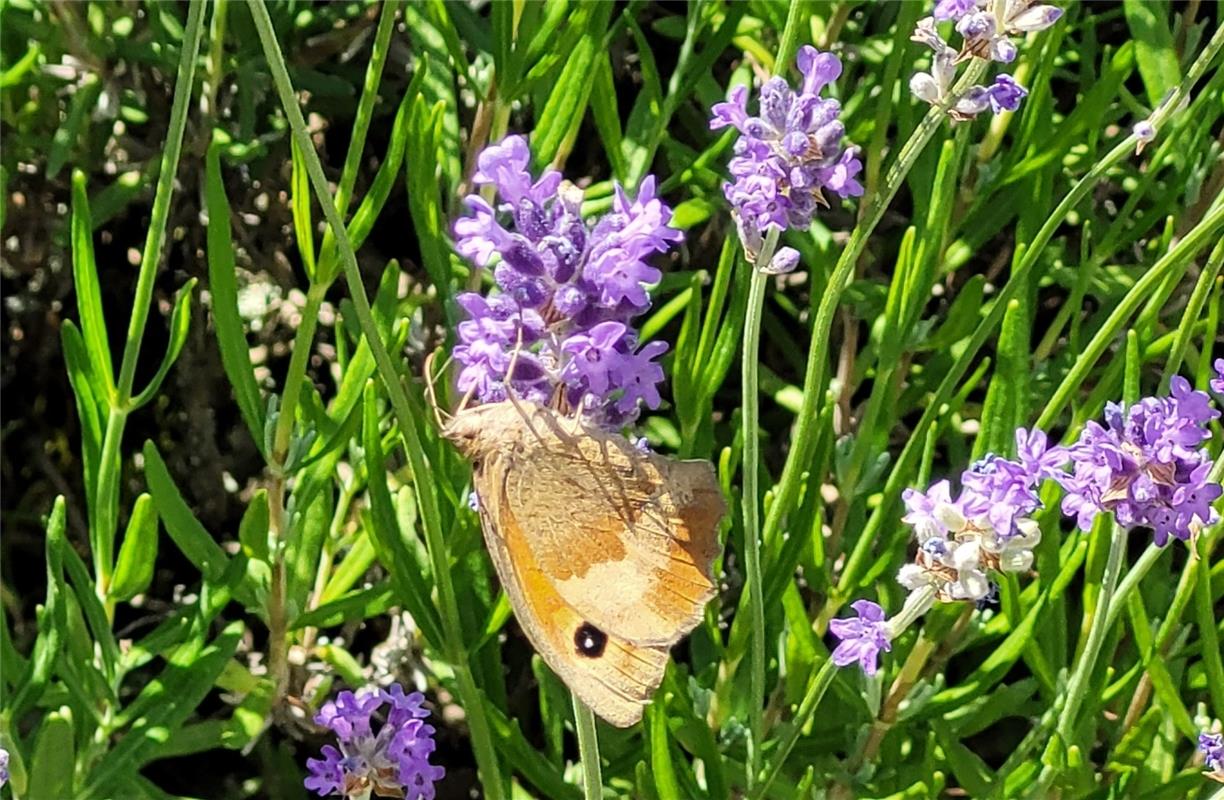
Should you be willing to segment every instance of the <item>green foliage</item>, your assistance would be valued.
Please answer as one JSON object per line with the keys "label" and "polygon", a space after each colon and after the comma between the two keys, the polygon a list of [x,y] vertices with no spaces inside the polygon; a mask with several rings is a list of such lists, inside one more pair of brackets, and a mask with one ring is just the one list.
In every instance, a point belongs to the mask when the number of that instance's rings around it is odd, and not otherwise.
{"label": "green foliage", "polygon": [[[0,744],[10,752],[14,798],[173,798],[169,771],[188,764],[199,797],[303,797],[304,760],[318,751],[307,720],[337,688],[400,680],[428,691],[456,797],[477,781],[485,798],[583,796],[583,774],[607,797],[1208,797],[1192,740],[1224,707],[1218,523],[1188,544],[1142,550],[1104,515],[1085,533],[1060,517],[1058,487],[1047,486],[1034,572],[1003,581],[997,610],[938,606],[894,642],[876,679],[833,667],[824,633],[846,604],[865,595],[896,611],[905,595],[892,577],[911,555],[900,492],[958,472],[988,451],[1012,456],[1014,428],[1037,425],[1068,441],[1109,402],[1163,392],[1178,373],[1205,389],[1219,348],[1224,228],[1220,11],[1125,1],[1119,9],[1075,4],[1058,25],[1024,42],[1015,70],[1032,92],[1018,113],[953,125],[909,97],[908,80],[927,58],[908,38],[922,5],[702,0],[676,9],[641,3],[330,3],[52,4],[7,0],[0,34],[5,196],[33,173],[69,211],[54,240],[75,294],[57,337],[75,416],[70,445],[80,497],[43,498],[36,572],[46,578],[39,597],[10,594],[17,548],[4,542],[6,616],[0,630]],[[667,340],[668,405],[640,423],[656,450],[713,462],[732,511],[722,525],[724,588],[674,661],[641,724],[625,731],[576,719],[565,689],[514,630],[467,501],[470,469],[437,432],[423,374],[428,353],[449,350],[462,313],[454,298],[488,279],[454,253],[450,236],[482,147],[516,131],[528,135],[537,167],[556,166],[585,189],[585,213],[608,209],[615,180],[632,187],[653,172],[688,239],[657,289],[641,338]],[[848,138],[863,146],[867,194],[780,240],[802,253],[802,270],[777,281],[756,276],[743,257],[720,188],[732,138],[708,131],[708,107],[757,73],[789,76],[796,46],[813,41],[841,52],[847,70],[837,83]],[[216,359],[226,382],[206,389],[253,455],[220,522],[173,451],[182,441],[165,411],[190,352]],[[250,256],[267,248],[289,265],[274,280],[304,297],[283,341],[255,326],[243,293],[275,270]],[[147,234],[133,278],[112,257],[112,226],[135,217]],[[169,108],[119,78],[131,74],[168,81]],[[1155,111],[1160,135],[1139,154],[1129,128]],[[241,767],[231,777],[200,768],[221,751]],[[152,361],[139,357],[145,338],[163,343]],[[443,408],[458,401],[438,377]],[[1215,423],[1215,477],[1224,470]],[[186,226],[174,207],[196,202]],[[150,155],[124,162],[135,141]],[[254,207],[268,218],[250,235]]]}

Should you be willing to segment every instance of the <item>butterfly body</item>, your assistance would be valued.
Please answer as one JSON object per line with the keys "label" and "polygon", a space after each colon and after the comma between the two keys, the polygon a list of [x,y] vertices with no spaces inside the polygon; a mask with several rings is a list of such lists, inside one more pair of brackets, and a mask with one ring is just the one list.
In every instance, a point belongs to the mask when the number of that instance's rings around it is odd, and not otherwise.
{"label": "butterfly body", "polygon": [[718,527],[726,507],[711,464],[701,461],[681,461],[641,451],[623,437],[534,403],[505,401],[460,411],[443,431],[471,461],[485,540],[502,584],[526,634],[551,669],[598,715],[620,728],[635,724],[663,677],[670,648],[701,621],[704,607],[716,592],[712,565],[719,552]]}

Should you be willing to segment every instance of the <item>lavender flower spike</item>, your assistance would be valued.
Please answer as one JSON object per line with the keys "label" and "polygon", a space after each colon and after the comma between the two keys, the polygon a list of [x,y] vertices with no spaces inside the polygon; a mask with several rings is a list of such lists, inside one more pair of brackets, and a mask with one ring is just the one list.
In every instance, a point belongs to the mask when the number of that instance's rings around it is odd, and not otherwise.
{"label": "lavender flower spike", "polygon": [[2,788],[7,782],[10,776],[8,766],[10,758],[10,755],[7,750],[0,748],[0,788]]}
{"label": "lavender flower spike", "polygon": [[[309,774],[305,781],[305,787],[321,796],[338,796],[348,798],[369,797],[371,793],[379,796],[400,797],[410,800],[434,800],[434,784],[444,776],[445,770],[428,762],[434,748],[434,728],[423,721],[429,714],[422,706],[424,696],[417,692],[406,694],[397,683],[386,689],[367,689],[356,694],[348,691],[341,692],[334,701],[326,702],[315,719],[316,723],[329,729],[337,738],[339,748],[329,745],[322,746],[322,759],[307,759]],[[387,706],[385,721],[376,727],[374,717]]]}
{"label": "lavender flower spike", "polygon": [[[952,91],[958,65],[972,57],[1008,64],[1017,58],[1017,48],[1011,37],[1047,28],[1061,17],[1062,9],[1030,0],[938,0],[931,16],[919,19],[911,39],[926,45],[934,51],[930,72],[918,72],[911,80],[911,92],[920,99],[945,111],[952,119],[960,121],[971,119],[989,108],[996,114],[1016,110],[1028,92],[1009,75],[1000,74],[990,86],[973,85],[954,98]],[[959,52],[950,46],[937,28],[937,22],[955,21],[955,30],[963,39]]]}
{"label": "lavender flower spike", "polygon": [[770,78],[760,89],[758,117],[747,115],[747,90],[739,86],[731,92],[728,101],[712,106],[711,129],[734,127],[740,132],[729,167],[733,181],[724,184],[724,193],[733,210],[745,249],[754,261],[769,230],[807,229],[819,206],[827,205],[826,192],[843,198],[860,196],[864,191],[856,177],[862,168],[857,148],[841,146],[845,125],[838,119],[842,107],[837,100],[820,96],[824,88],[841,76],[841,62],[835,55],[804,45],[795,59],[804,80],[796,91],[781,77]]}
{"label": "lavender flower spike", "polygon": [[474,182],[495,186],[499,202],[493,206],[476,194],[464,199],[470,213],[454,223],[456,251],[479,267],[491,267],[499,292],[488,297],[466,292],[456,299],[468,316],[457,328],[456,360],[462,365],[457,387],[483,403],[503,401],[511,395],[578,410],[594,423],[615,429],[633,420],[642,404],[654,409],[662,402],[657,388],[664,375],[656,360],[667,347],[660,342],[641,346],[631,322],[650,307],[649,289],[662,275],[650,259],[673,248],[683,234],[670,226],[672,210],[655,195],[655,179],[648,175],[633,198],[617,186],[611,212],[589,223],[580,216],[582,192],[551,169],[536,178],[529,172],[530,154],[524,137],[511,136],[480,153]]}
{"label": "lavender flower spike", "polygon": [[1206,424],[1220,415],[1205,392],[1194,391],[1183,377],[1172,378],[1169,396],[1145,398],[1129,407],[1110,404],[1105,411],[1105,425],[1089,421],[1077,443],[1070,448],[1073,473],[1059,477],[1065,491],[1062,507],[1064,514],[1075,516],[1081,529],[1089,529],[1096,514],[1108,510],[1123,527],[1152,527],[1154,543],[1162,547],[1170,537],[1186,540],[1201,526],[1212,524],[1219,518],[1211,505],[1222,493],[1221,485],[1208,480],[1212,461],[1200,445],[1210,437]]}
{"label": "lavender flower spike", "polygon": [[833,619],[829,624],[829,632],[841,641],[830,656],[836,666],[845,666],[857,661],[866,675],[874,677],[878,668],[878,656],[880,651],[891,651],[891,644],[887,621],[882,607],[872,601],[861,599],[851,604],[858,616],[854,618]]}

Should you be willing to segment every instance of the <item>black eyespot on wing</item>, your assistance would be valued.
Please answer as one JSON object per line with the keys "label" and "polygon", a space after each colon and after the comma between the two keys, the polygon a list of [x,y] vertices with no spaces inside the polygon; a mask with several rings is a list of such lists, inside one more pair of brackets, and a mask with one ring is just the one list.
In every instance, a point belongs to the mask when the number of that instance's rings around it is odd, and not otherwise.
{"label": "black eyespot on wing", "polygon": [[587,622],[583,624],[575,631],[574,640],[578,654],[590,658],[597,658],[603,655],[607,642],[607,635]]}

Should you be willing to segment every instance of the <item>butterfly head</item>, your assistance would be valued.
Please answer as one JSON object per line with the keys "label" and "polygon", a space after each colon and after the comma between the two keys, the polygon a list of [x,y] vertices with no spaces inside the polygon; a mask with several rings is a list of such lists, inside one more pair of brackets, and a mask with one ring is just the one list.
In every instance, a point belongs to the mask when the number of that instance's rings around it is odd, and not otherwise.
{"label": "butterfly head", "polygon": [[442,427],[442,432],[468,460],[478,459],[489,453],[511,448],[519,437],[524,425],[520,412],[509,401],[481,405],[460,410]]}

